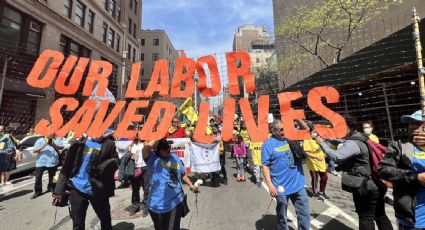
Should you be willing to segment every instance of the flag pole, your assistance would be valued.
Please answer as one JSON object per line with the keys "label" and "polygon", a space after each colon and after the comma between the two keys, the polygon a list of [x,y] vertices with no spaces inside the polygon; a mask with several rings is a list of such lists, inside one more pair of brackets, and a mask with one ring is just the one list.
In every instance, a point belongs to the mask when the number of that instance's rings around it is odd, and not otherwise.
{"label": "flag pole", "polygon": [[[413,7],[412,15],[413,33],[415,44],[416,53],[417,61],[418,73],[419,87],[421,102],[422,120],[425,121],[425,87],[424,72],[423,67],[422,52],[422,48],[420,38],[419,23],[420,19],[418,15],[415,7]],[[425,131],[425,126],[424,129]]]}

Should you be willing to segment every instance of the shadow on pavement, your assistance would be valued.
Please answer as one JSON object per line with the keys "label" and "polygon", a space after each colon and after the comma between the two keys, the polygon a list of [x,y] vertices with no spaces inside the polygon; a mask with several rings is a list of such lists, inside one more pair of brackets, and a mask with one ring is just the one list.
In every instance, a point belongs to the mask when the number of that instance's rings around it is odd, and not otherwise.
{"label": "shadow on pavement", "polygon": [[125,222],[120,222],[116,224],[113,227],[114,230],[133,230],[135,229],[135,225],[133,223]]}
{"label": "shadow on pavement", "polygon": [[24,190],[17,192],[7,195],[0,196],[0,202],[14,198],[17,198],[28,194],[33,192],[33,190]]}
{"label": "shadow on pavement", "polygon": [[333,219],[324,225],[321,229],[322,230],[332,230],[336,229],[341,230],[350,230],[354,229],[350,227],[341,222],[335,218],[336,219]]}
{"label": "shadow on pavement", "polygon": [[[276,229],[276,215],[266,214],[267,215],[263,215],[262,219],[256,221],[255,225],[257,230],[263,230]],[[295,230],[293,227],[289,226],[289,229],[291,230]],[[292,220],[288,220],[288,223],[292,222],[290,221]]]}

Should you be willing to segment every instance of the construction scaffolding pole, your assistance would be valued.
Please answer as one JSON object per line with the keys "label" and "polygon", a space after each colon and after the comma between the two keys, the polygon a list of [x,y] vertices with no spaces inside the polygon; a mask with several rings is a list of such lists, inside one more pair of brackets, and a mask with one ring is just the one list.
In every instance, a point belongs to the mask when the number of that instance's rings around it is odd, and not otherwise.
{"label": "construction scaffolding pole", "polygon": [[[413,33],[415,44],[416,53],[417,59],[418,72],[419,84],[420,97],[421,103],[422,116],[422,120],[425,121],[425,87],[424,74],[423,67],[422,52],[422,48],[421,44],[420,37],[419,23],[420,19],[418,15],[415,7],[414,6],[412,14]],[[424,128],[425,130],[425,125]]]}

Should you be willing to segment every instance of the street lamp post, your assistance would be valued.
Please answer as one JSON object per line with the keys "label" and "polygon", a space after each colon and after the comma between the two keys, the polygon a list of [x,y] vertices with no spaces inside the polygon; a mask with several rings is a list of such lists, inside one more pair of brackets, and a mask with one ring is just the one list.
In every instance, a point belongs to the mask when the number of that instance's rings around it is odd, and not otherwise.
{"label": "street lamp post", "polygon": [[8,57],[6,56],[4,56],[4,61],[3,72],[1,77],[0,94],[0,106],[1,108],[3,94],[4,84],[4,83],[6,76],[8,61]]}
{"label": "street lamp post", "polygon": [[[127,30],[127,25],[123,23],[122,25],[123,31],[123,43],[122,48],[123,50],[121,60],[121,69],[120,86],[118,87],[119,91],[119,100],[123,100],[123,88],[125,84],[126,74],[126,61],[128,54],[129,50],[125,50],[127,49],[126,43],[127,37],[127,33],[126,28]],[[123,111],[122,110],[119,114],[119,120],[120,122],[123,115]]]}

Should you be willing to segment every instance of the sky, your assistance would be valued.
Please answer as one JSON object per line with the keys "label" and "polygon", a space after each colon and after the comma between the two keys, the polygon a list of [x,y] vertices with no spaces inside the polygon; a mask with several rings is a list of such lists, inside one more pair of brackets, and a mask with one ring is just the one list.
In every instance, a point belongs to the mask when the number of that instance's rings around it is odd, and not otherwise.
{"label": "sky", "polygon": [[184,49],[188,57],[195,58],[210,54],[221,53],[232,50],[232,46],[233,36],[238,27],[245,24],[254,24],[258,26],[264,26],[268,32],[273,32],[273,15],[272,0],[143,0],[142,13],[142,29],[164,29],[174,45],[175,49]]}

